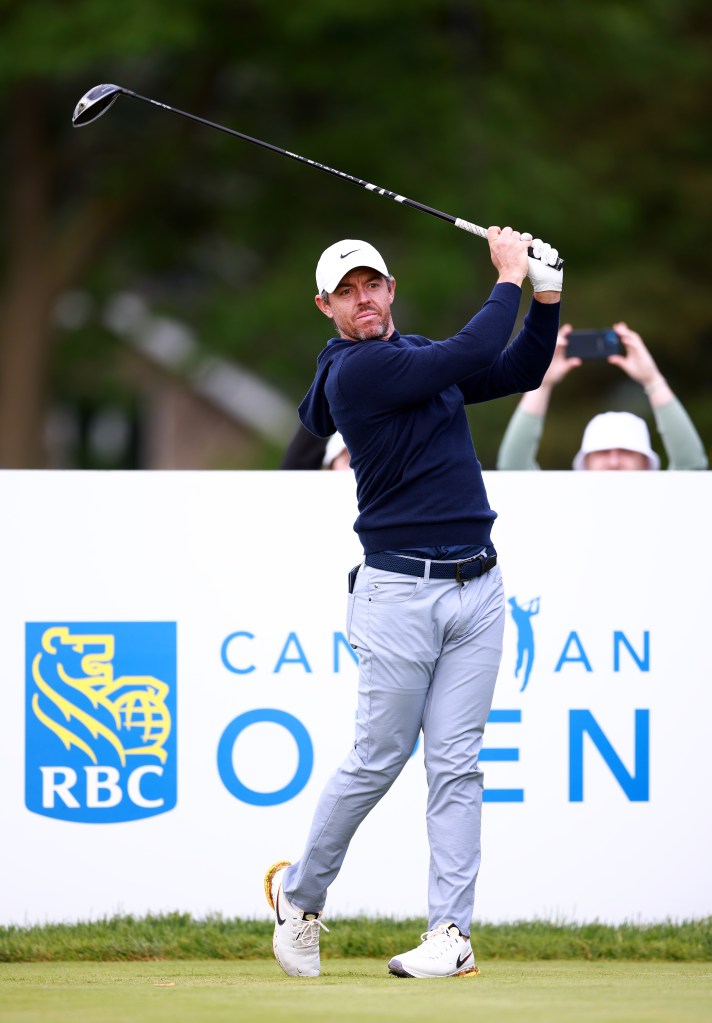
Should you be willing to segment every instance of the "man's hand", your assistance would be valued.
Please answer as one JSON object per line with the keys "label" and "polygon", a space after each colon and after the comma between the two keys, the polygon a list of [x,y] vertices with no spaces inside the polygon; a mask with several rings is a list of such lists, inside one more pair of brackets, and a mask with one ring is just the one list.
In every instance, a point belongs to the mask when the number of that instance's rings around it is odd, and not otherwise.
{"label": "man's hand", "polygon": [[540,386],[551,388],[560,382],[573,369],[581,365],[583,361],[578,357],[567,358],[568,337],[573,327],[568,323],[561,326],[557,336],[557,341],[553,358]]}
{"label": "man's hand", "polygon": [[576,358],[567,358],[566,351],[568,344],[568,336],[572,328],[569,323],[562,325],[558,333],[556,346],[552,361],[538,389],[524,393],[519,405],[523,410],[533,415],[544,416],[547,412],[553,388],[573,369],[581,365],[583,360]]}
{"label": "man's hand", "polygon": [[532,285],[534,293],[548,301],[558,301],[558,296],[550,293],[560,293],[562,289],[563,275],[563,269],[556,270],[554,266],[558,259],[558,251],[540,239],[533,239],[531,234],[524,232],[521,237],[532,246],[533,256],[528,257],[528,276]]}
{"label": "man's hand", "polygon": [[625,349],[625,355],[610,355],[607,360],[610,364],[620,367],[631,379],[642,385],[653,406],[670,402],[674,395],[639,334],[631,330],[624,321],[613,324],[613,328],[621,338]]}
{"label": "man's hand", "polygon": [[619,367],[632,379],[645,387],[661,376],[657,366],[639,334],[629,329],[626,323],[622,321],[613,325],[613,328],[620,337],[625,349],[625,355],[610,355],[607,361]]}
{"label": "man's hand", "polygon": [[495,225],[488,228],[487,234],[492,262],[498,272],[498,283],[513,283],[521,287],[524,279],[527,275],[529,261],[527,253],[529,243],[521,234],[509,227],[501,229]]}

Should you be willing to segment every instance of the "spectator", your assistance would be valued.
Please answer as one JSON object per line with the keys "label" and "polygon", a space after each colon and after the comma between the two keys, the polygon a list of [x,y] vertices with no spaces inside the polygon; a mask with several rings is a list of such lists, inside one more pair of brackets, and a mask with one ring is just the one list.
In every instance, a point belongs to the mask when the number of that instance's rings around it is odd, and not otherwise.
{"label": "spectator", "polygon": [[328,441],[322,463],[322,468],[329,470],[350,470],[350,456],[342,436],[337,432],[331,436]]}
{"label": "spectator", "polygon": [[280,469],[293,470],[350,469],[350,457],[342,437],[337,433],[327,440],[313,435],[300,423],[289,443],[280,465]]}
{"label": "spectator", "polygon": [[311,434],[300,422],[286,450],[279,469],[292,470],[318,470],[322,467],[327,441]]}
{"label": "spectator", "polygon": [[[613,325],[623,343],[626,355],[610,355],[607,361],[623,370],[630,378],[641,385],[650,403],[657,428],[661,436],[671,470],[702,470],[707,468],[708,460],[701,440],[689,416],[661,373],[641,337],[621,321]],[[660,468],[660,459],[652,449],[647,425],[641,418],[628,412],[607,412],[594,417],[586,427],[580,448],[572,463],[574,470],[655,470]],[[523,395],[507,427],[497,456],[497,468],[501,470],[539,470],[536,458],[553,387],[582,363],[580,358],[567,358],[566,351],[571,324],[564,324],[559,332],[554,357],[540,387]]]}

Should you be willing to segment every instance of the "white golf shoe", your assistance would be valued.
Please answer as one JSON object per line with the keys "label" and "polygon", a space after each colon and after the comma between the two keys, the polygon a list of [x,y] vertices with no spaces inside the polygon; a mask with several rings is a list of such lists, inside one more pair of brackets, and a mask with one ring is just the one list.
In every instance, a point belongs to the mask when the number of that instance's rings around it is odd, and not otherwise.
{"label": "white golf shoe", "polygon": [[388,965],[390,973],[399,977],[414,978],[437,978],[455,976],[477,976],[480,972],[476,964],[471,944],[454,923],[443,923],[434,929],[421,935],[421,945],[403,954],[392,958]]}
{"label": "white golf shoe", "polygon": [[270,907],[274,910],[276,919],[273,940],[273,947],[275,958],[285,973],[290,976],[317,977],[320,973],[320,951],[319,947],[320,929],[328,932],[328,928],[320,921],[321,914],[306,911],[291,904],[282,890],[282,880],[289,862],[281,861],[271,865],[264,878],[265,893]]}

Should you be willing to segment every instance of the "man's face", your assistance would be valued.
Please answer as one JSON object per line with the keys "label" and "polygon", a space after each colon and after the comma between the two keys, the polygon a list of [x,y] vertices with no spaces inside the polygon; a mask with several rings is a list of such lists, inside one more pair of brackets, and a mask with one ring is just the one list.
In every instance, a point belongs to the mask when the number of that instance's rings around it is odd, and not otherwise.
{"label": "man's face", "polygon": [[328,301],[317,295],[316,304],[327,317],[332,319],[340,337],[348,340],[359,341],[388,337],[394,330],[390,308],[394,298],[395,281],[391,280],[390,289],[386,278],[376,270],[362,267],[351,271],[344,276],[335,290],[328,297]]}
{"label": "man's face", "polygon": [[646,456],[642,453],[625,449],[609,449],[589,453],[584,457],[584,470],[603,470],[613,471],[649,470],[649,465]]}

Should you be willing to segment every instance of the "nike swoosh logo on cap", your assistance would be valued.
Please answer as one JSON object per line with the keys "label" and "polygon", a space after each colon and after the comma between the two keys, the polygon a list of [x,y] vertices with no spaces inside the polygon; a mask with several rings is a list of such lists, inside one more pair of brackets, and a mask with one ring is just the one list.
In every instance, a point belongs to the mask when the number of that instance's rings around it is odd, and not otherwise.
{"label": "nike swoosh logo on cap", "polygon": [[276,898],[275,908],[276,912],[277,923],[281,926],[286,922],[285,919],[280,917],[279,908],[279,891]]}
{"label": "nike swoosh logo on cap", "polygon": [[458,956],[457,962],[456,964],[456,968],[459,969],[463,966],[472,955],[472,950],[468,948],[467,954],[463,956]]}
{"label": "nike swoosh logo on cap", "polygon": [[358,249],[354,249],[349,252],[340,255],[340,258],[343,259],[357,251],[358,251]]}

